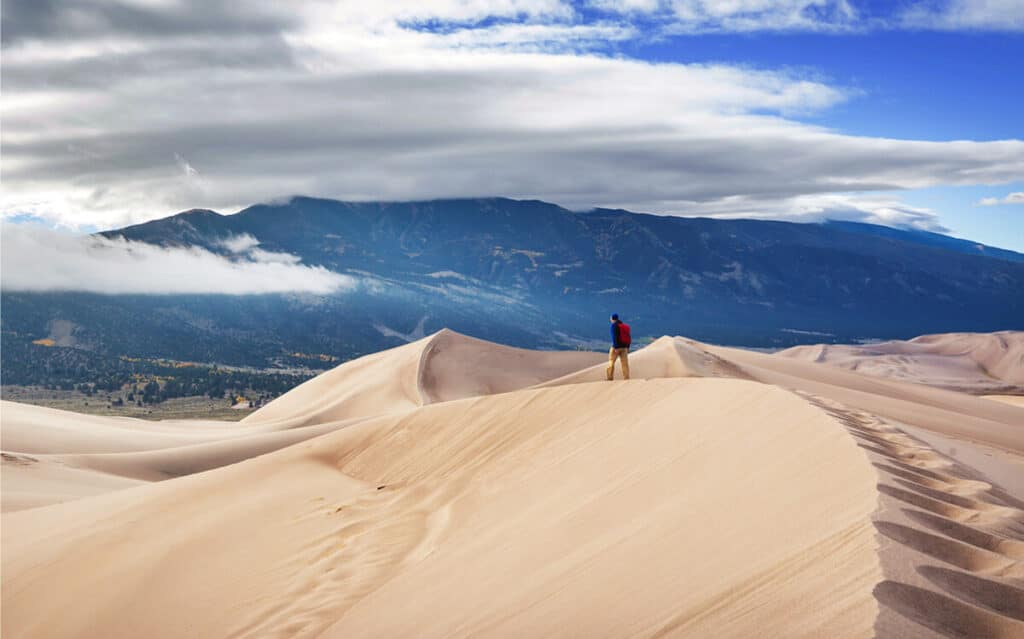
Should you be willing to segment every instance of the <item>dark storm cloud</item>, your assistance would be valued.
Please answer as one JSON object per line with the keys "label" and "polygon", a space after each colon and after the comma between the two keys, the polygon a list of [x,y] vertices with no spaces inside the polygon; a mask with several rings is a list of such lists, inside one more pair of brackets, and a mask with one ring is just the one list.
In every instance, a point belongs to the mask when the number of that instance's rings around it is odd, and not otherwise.
{"label": "dark storm cloud", "polygon": [[244,36],[196,39],[173,42],[163,42],[149,50],[134,52],[115,52],[68,60],[16,62],[5,64],[3,71],[3,83],[10,90],[44,90],[55,87],[69,91],[113,87],[127,78],[180,73],[194,71],[260,69],[266,71],[294,66],[292,50],[277,35],[269,35],[263,38]]}
{"label": "dark storm cloud", "polygon": [[3,4],[2,29],[4,46],[10,46],[27,39],[60,40],[117,35],[151,38],[171,37],[185,35],[210,35],[221,36],[237,34],[250,35],[279,33],[296,22],[287,11],[287,3],[280,3],[278,10],[269,10],[266,5],[228,0],[189,0],[161,5],[141,6],[137,3],[94,0],[6,0]]}

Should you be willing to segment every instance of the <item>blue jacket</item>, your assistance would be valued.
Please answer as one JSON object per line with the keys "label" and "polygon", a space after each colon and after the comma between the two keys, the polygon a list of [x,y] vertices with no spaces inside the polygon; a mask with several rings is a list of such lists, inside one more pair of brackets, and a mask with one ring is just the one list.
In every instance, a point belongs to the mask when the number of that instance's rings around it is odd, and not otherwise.
{"label": "blue jacket", "polygon": [[619,321],[611,323],[610,332],[611,337],[612,347],[617,349],[620,348],[626,348],[626,345],[620,342],[619,333],[619,326],[620,322]]}

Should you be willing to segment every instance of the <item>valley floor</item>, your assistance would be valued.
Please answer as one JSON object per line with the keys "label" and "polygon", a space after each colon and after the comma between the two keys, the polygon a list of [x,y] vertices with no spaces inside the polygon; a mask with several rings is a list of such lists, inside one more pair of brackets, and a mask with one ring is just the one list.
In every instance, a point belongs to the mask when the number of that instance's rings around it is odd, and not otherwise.
{"label": "valley floor", "polygon": [[79,391],[53,390],[37,386],[7,386],[0,388],[0,395],[4,400],[87,414],[129,417],[151,420],[180,419],[199,419],[233,421],[241,420],[253,411],[249,409],[233,408],[229,399],[211,399],[206,396],[195,396],[171,398],[159,403],[138,405],[129,401],[120,406],[113,403],[114,397],[100,392],[90,396]]}

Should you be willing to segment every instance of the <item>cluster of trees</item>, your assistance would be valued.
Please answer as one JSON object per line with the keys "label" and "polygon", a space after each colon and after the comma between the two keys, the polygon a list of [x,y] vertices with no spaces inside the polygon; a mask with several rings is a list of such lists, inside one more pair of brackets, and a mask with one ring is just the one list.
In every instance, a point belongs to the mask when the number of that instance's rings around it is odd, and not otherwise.
{"label": "cluster of trees", "polygon": [[[119,406],[129,402],[138,405],[157,404],[172,398],[206,396],[212,399],[233,398],[237,396],[243,396],[257,407],[306,380],[308,376],[290,375],[271,373],[254,373],[230,371],[219,371],[209,368],[206,376],[191,375],[182,379],[178,377],[161,377],[147,378],[138,376],[111,390],[107,384],[85,383],[70,386],[89,397],[99,392],[118,393],[118,397],[112,399],[112,404]],[[58,385],[51,385],[47,387],[57,389]]]}
{"label": "cluster of trees", "polygon": [[222,398],[242,395],[256,402],[268,401],[310,378],[309,374],[283,373],[268,371],[225,369],[214,365],[184,364],[148,359],[113,358],[81,349],[35,345],[13,338],[8,333],[3,341],[3,385],[41,386],[50,390],[80,391],[89,398],[98,393],[118,396],[112,400],[140,404],[156,404],[175,397],[206,396],[212,398]]}

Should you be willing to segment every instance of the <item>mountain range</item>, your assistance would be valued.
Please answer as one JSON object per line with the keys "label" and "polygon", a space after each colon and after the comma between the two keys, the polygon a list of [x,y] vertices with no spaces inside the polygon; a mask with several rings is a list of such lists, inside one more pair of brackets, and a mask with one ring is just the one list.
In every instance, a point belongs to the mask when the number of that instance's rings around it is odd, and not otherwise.
{"label": "mountain range", "polygon": [[45,338],[59,325],[67,346],[106,356],[142,356],[252,366],[292,366],[294,353],[327,354],[345,359],[414,339],[445,326],[481,337],[527,347],[601,347],[607,331],[607,315],[617,311],[632,324],[635,337],[680,333],[711,342],[777,348],[807,342],[846,342],[874,338],[905,338],[924,333],[1024,328],[1024,255],[939,234],[849,222],[802,223],[661,216],[605,209],[577,213],[547,202],[493,198],[400,202],[352,202],[296,197],[284,202],[254,205],[230,216],[198,209],[102,234],[164,246],[192,246],[231,257],[230,239],[251,236],[262,250],[288,254],[355,278],[356,288],[329,295],[103,295],[79,293],[3,293],[4,342]]}

